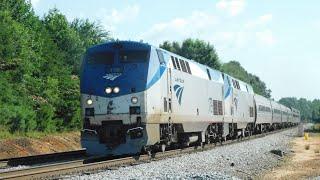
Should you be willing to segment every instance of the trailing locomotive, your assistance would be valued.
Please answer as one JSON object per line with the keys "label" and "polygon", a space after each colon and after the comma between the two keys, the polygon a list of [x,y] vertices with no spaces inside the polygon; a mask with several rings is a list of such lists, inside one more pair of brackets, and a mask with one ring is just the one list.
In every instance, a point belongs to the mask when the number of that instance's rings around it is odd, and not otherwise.
{"label": "trailing locomotive", "polygon": [[299,110],[291,109],[256,94],[250,85],[226,74],[162,49],[144,43],[128,41],[116,41],[95,46],[87,50],[81,69],[81,100],[83,123],[83,129],[81,133],[81,145],[87,149],[87,153],[93,155],[111,155],[134,154],[146,150],[160,149],[164,151],[167,146],[172,145],[187,146],[194,143],[199,144],[222,141],[226,139],[248,136],[256,132],[263,132],[298,124],[300,120]]}

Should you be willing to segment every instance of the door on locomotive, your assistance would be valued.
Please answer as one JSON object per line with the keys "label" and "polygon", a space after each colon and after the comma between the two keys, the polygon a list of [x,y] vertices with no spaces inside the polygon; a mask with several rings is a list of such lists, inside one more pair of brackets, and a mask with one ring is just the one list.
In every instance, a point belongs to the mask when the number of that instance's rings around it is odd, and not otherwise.
{"label": "door on locomotive", "polygon": [[162,115],[165,118],[161,118],[162,120],[160,126],[160,143],[162,151],[164,151],[166,147],[166,145],[170,144],[172,141],[173,124],[171,115],[172,113],[172,75],[170,63],[171,63],[169,54],[160,49],[157,49],[158,57],[160,62],[160,66],[165,66],[166,71],[166,75],[165,82],[163,85],[162,91],[163,101],[163,106]]}

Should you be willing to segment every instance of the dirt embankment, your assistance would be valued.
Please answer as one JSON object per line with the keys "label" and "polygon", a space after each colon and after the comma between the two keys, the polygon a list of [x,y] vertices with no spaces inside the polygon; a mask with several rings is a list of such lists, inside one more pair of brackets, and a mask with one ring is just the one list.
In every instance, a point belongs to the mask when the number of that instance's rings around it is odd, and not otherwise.
{"label": "dirt embankment", "polygon": [[7,139],[0,140],[0,159],[25,156],[50,153],[67,151],[76,150],[81,148],[80,143],[80,132],[71,132],[69,133],[64,133],[52,135],[47,135],[43,137],[35,138],[21,137],[17,138]]}
{"label": "dirt embankment", "polygon": [[258,179],[291,179],[289,180],[296,179],[306,179],[318,177],[320,176],[320,133],[315,134],[310,134],[309,140],[304,140],[304,137],[295,138],[292,144],[292,149],[293,153],[289,156],[284,159],[280,166],[275,168]]}

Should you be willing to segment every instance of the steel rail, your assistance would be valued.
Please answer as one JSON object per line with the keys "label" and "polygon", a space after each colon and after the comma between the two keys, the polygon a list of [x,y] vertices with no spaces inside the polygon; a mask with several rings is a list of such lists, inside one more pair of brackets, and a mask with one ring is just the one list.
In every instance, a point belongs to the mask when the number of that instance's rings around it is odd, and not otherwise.
{"label": "steel rail", "polygon": [[0,159],[0,167],[7,166],[29,165],[35,164],[54,162],[61,160],[65,160],[79,158],[86,157],[86,150],[84,149],[80,149],[82,150],[69,151],[53,153],[36,155],[30,156],[19,157],[3,159]]}
{"label": "steel rail", "polygon": [[82,160],[76,161],[66,162],[62,163],[50,164],[42,166],[23,169],[4,172],[0,174],[0,179],[28,179],[51,178],[55,178],[60,177],[64,175],[70,175],[80,173],[93,173],[103,169],[109,169],[113,167],[117,167],[125,165],[134,165],[140,163],[148,162],[152,160],[157,160],[170,157],[174,157],[185,154],[198,152],[205,151],[213,149],[218,146],[224,146],[255,139],[267,136],[268,135],[278,133],[289,130],[294,128],[286,128],[288,129],[283,129],[265,133],[261,134],[258,134],[242,138],[241,140],[230,140],[223,142],[220,144],[209,144],[203,147],[191,147],[180,149],[171,150],[154,154],[151,157],[147,155],[143,155],[123,158],[116,159],[103,161],[86,164]]}

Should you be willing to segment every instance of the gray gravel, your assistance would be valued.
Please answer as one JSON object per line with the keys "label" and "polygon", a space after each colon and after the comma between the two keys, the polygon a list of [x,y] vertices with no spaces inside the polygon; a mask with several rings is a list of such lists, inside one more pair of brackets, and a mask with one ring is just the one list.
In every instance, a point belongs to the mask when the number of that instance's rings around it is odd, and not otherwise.
{"label": "gray gravel", "polygon": [[289,142],[297,133],[297,128],[279,133],[256,139],[220,147],[210,150],[181,156],[181,157],[170,158],[163,160],[155,161],[134,166],[122,167],[116,170],[106,170],[95,174],[85,175],[78,175],[66,178],[68,179],[249,179],[275,166],[280,162],[281,158],[280,156],[270,153],[270,151],[276,149],[281,150],[285,153],[289,153]]}
{"label": "gray gravel", "polygon": [[16,170],[25,169],[31,166],[19,165],[19,166],[13,167],[4,168],[0,168],[0,173],[3,172],[11,171]]}

